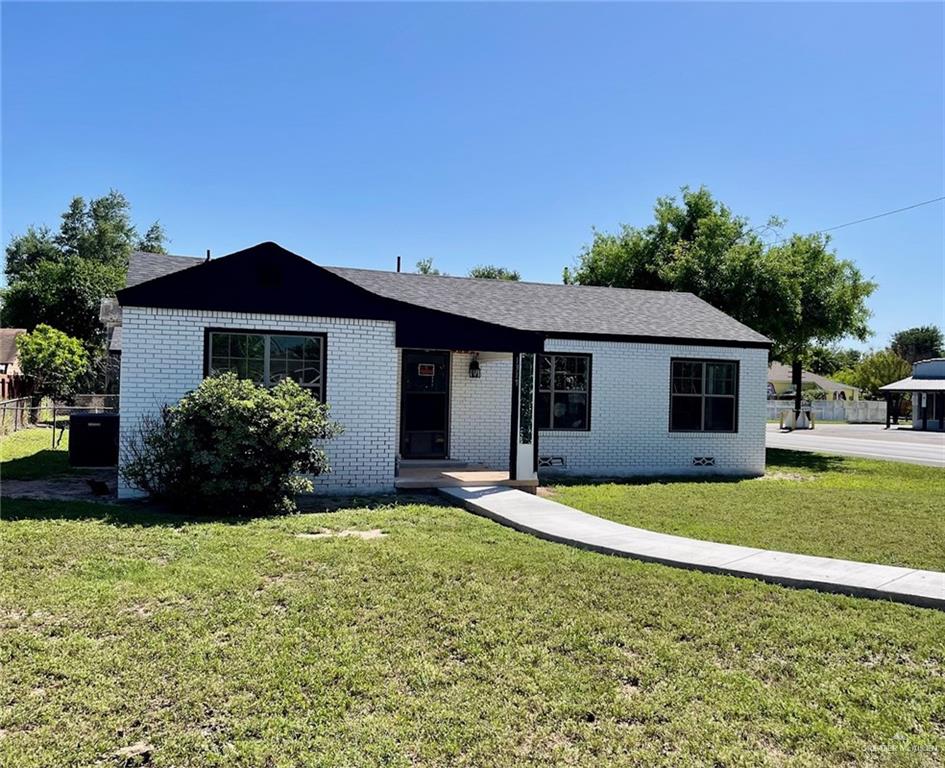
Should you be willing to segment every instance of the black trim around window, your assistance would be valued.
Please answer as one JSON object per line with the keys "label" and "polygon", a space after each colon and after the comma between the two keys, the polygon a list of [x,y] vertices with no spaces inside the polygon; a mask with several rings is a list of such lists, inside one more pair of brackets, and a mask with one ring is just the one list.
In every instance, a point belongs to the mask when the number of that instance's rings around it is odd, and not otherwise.
{"label": "black trim around window", "polygon": [[[669,376],[669,431],[677,433],[738,433],[738,426],[740,391],[739,387],[740,371],[740,364],[738,360],[732,360],[705,358],[671,358]],[[732,393],[706,392],[707,368],[711,365],[719,365],[731,366]],[[732,411],[730,426],[722,427],[706,427],[708,409],[713,403],[709,401],[732,401]],[[695,392],[675,391],[677,378],[679,381],[679,389],[686,389],[682,382],[689,380]],[[682,425],[687,417],[691,420],[688,425]],[[695,422],[698,414],[698,426]]]}
{"label": "black trim around window", "polygon": [[[321,332],[287,331],[266,329],[250,328],[209,327],[204,329],[203,372],[204,379],[210,375],[212,350],[211,345],[211,334],[233,334],[254,335],[267,337],[278,336],[289,336],[311,338],[316,338],[320,340],[321,354],[321,384],[318,399],[323,403],[327,401],[328,368],[327,363],[327,333]],[[312,390],[316,388],[302,385],[304,389]]]}
{"label": "black trim around window", "polygon": [[[592,396],[592,355],[587,353],[566,353],[548,352],[536,354],[536,365],[535,408],[534,417],[536,434],[538,430],[549,432],[587,432],[591,430]],[[583,427],[554,427],[554,410],[555,394],[585,394],[586,410]],[[560,358],[581,359],[586,361],[586,380],[585,389],[567,389],[559,390],[555,388],[555,360]],[[542,360],[551,359],[552,366],[551,371],[550,388],[542,388],[541,383],[541,376]],[[542,395],[548,395],[547,410],[543,409],[540,405]]]}

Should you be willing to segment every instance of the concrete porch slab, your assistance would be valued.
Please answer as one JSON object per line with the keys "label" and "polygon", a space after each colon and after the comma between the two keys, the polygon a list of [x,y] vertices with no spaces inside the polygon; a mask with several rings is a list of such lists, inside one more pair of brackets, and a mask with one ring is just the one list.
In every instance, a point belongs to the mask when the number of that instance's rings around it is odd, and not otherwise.
{"label": "concrete porch slab", "polygon": [[510,480],[508,471],[465,465],[456,468],[440,466],[402,466],[395,480],[395,487],[399,490],[413,490],[455,487],[503,487],[533,489],[538,486],[538,480]]}
{"label": "concrete porch slab", "polygon": [[594,516],[559,503],[498,485],[482,487],[461,486],[441,487],[440,492],[471,511],[516,529],[549,540],[603,553],[685,568],[752,578],[789,587],[818,589],[822,591],[895,601],[925,607],[945,609],[945,573],[767,550],[686,538],[623,525]]}

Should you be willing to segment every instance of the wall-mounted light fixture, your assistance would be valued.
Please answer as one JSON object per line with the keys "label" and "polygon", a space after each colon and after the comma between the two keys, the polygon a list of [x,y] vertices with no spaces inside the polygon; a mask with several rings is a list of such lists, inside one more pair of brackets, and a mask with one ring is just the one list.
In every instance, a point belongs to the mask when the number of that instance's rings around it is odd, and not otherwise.
{"label": "wall-mounted light fixture", "polygon": [[469,378],[477,379],[481,377],[481,370],[480,365],[478,359],[478,353],[474,353],[473,358],[469,364]]}

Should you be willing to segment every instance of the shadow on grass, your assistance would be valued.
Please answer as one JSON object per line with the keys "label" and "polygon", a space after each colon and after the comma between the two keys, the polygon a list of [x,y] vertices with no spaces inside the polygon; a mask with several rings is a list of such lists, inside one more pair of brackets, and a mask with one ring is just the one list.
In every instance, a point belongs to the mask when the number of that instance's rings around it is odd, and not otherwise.
{"label": "shadow on grass", "polygon": [[32,480],[80,473],[84,471],[70,466],[68,452],[63,450],[44,449],[32,454],[18,458],[5,460],[0,465],[0,476],[5,480]]}
{"label": "shadow on grass", "polygon": [[447,502],[431,496],[416,494],[404,495],[390,495],[365,497],[324,497],[314,496],[299,500],[299,512],[263,515],[241,515],[212,513],[202,514],[191,514],[176,512],[166,504],[148,501],[102,502],[71,500],[46,500],[15,498],[3,498],[0,510],[0,523],[16,521],[45,521],[96,520],[110,525],[133,527],[177,527],[184,525],[223,523],[233,525],[241,525],[260,520],[280,518],[297,514],[328,513],[343,510],[374,510],[419,504],[434,506],[450,506]]}
{"label": "shadow on grass", "polygon": [[842,472],[850,470],[850,460],[845,457],[783,449],[767,448],[766,453],[766,464],[794,469],[802,469],[811,472]]}

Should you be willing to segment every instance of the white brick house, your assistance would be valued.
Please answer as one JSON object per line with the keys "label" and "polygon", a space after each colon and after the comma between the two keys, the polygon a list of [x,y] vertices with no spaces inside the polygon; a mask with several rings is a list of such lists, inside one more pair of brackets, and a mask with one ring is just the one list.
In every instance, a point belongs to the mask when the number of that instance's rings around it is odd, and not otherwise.
{"label": "white brick house", "polygon": [[[329,445],[332,473],[318,479],[319,488],[332,492],[380,492],[392,490],[410,467],[432,465],[503,472],[510,482],[534,486],[540,471],[612,476],[704,474],[757,475],[763,473],[768,340],[690,294],[506,282],[320,267],[269,242],[211,261],[138,253],[132,258],[128,287],[118,294],[122,320],[112,346],[121,350],[120,415],[123,440],[130,436],[143,416],[179,399],[213,371],[231,370],[267,383],[290,375],[327,402],[346,431]],[[136,489],[120,486],[121,497],[136,496]]]}

